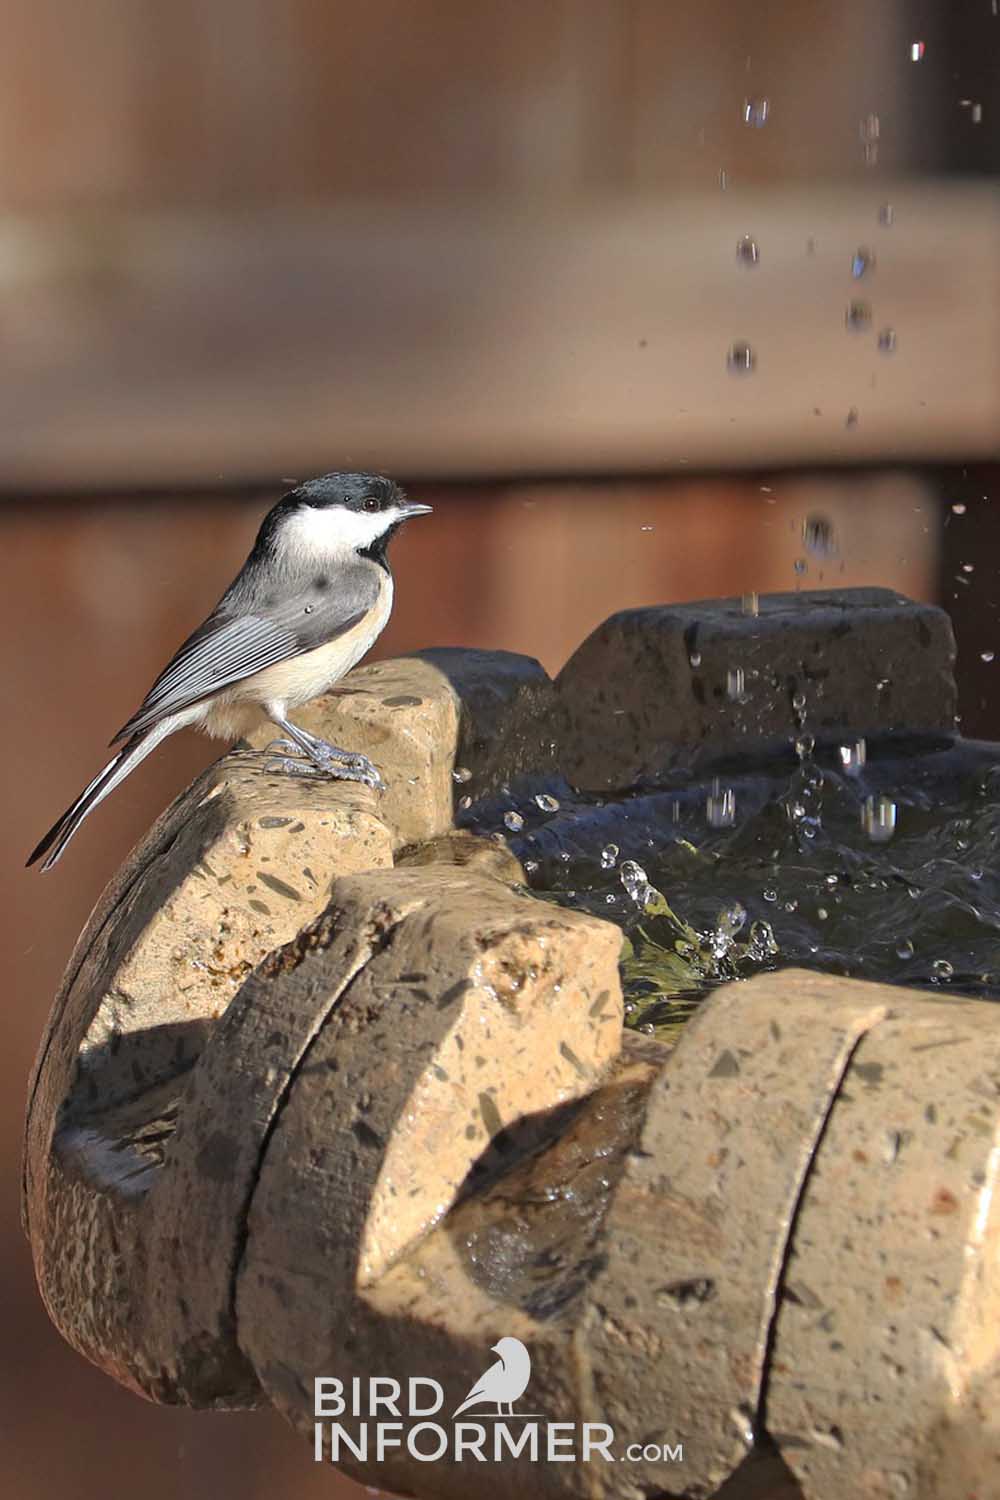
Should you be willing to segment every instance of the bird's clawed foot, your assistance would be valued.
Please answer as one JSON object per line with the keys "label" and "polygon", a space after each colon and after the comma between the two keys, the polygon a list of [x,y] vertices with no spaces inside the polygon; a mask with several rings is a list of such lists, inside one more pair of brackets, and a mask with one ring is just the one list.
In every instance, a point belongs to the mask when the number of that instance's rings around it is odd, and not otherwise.
{"label": "bird's clawed foot", "polygon": [[301,745],[289,739],[278,739],[267,746],[268,752],[278,752],[278,759],[267,769],[279,770],[284,774],[296,776],[318,776],[351,781],[368,786],[374,790],[385,790],[385,784],[377,768],[366,755],[343,750],[319,738],[304,735]]}

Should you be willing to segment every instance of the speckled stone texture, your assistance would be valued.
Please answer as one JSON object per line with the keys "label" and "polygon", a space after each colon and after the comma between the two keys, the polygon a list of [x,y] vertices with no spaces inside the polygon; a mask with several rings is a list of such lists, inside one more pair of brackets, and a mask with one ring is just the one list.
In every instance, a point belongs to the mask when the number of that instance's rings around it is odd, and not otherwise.
{"label": "speckled stone texture", "polygon": [[[236,753],[215,764],[171,806],[109,886],[77,944],[40,1050],[31,1086],[26,1146],[24,1216],[32,1241],[39,1284],[55,1322],[79,1350],[145,1395],[205,1403],[249,1400],[257,1385],[225,1331],[214,1341],[187,1342],[176,1325],[157,1325],[168,1265],[149,1251],[153,1224],[169,1238],[175,1233],[175,1208],[164,1206],[162,1163],[192,1071],[215,1027],[255,964],[326,908],[336,874],[391,865],[391,839],[367,787],[270,774],[268,757]],[[226,1217],[224,1181],[238,1198],[240,1161],[231,1153],[214,1153],[212,1127],[192,1148],[204,1154],[193,1178],[210,1215],[212,1256],[231,1259],[238,1225]],[[278,1073],[242,1104],[256,1116],[239,1145],[252,1166],[278,1078]],[[219,1116],[233,1111],[233,1079],[214,1102]],[[183,1300],[191,1259],[173,1284],[173,1301]],[[221,1303],[215,1310],[217,1332],[229,1317]]]}
{"label": "speckled stone texture", "polygon": [[954,645],[950,622],[943,610],[904,599],[888,589],[853,589],[763,596],[755,616],[737,599],[626,610],[609,618],[583,642],[558,675],[560,766],[570,783],[596,792],[650,784],[683,766],[701,768],[729,757],[766,754],[802,731],[823,739],[845,731],[863,735],[898,731],[955,733]]}
{"label": "speckled stone texture", "polygon": [[[344,749],[366,753],[380,769],[387,787],[380,797],[380,813],[398,844],[408,844],[444,834],[453,826],[455,810],[463,796],[483,794],[520,770],[553,768],[552,726],[554,693],[550,679],[535,659],[509,652],[440,648],[356,668],[339,688],[299,711],[296,718],[305,728]],[[252,745],[262,748],[275,734],[266,725],[251,738]]]}
{"label": "speckled stone texture", "polygon": [[260,747],[226,757],[174,803],[108,887],[73,955],[40,1052],[29,1103],[24,1212],[43,1298],[64,1336],[116,1379],[154,1400],[223,1407],[271,1402],[311,1439],[313,1376],[427,1375],[443,1383],[449,1413],[483,1370],[499,1337],[521,1337],[533,1357],[528,1409],[553,1422],[607,1422],[625,1443],[683,1443],[684,1462],[421,1464],[401,1452],[353,1471],[368,1483],[437,1500],[505,1500],[520,1492],[568,1499],[945,1500],[998,1494],[1000,1357],[994,1269],[1000,1232],[1000,1008],[790,970],[715,991],[672,1049],[622,1030],[618,928],[531,895],[510,849],[453,827],[459,801],[522,773],[561,773],[595,793],[735,756],[737,767],[766,757],[796,734],[903,735],[901,755],[954,732],[953,641],[944,615],[881,590],[764,598],[755,617],[734,601],[625,612],[595,631],[552,684],[536,662],[504,653],[437,651],[361,669],[302,716],[306,726],[379,763],[388,791],[274,773]]}

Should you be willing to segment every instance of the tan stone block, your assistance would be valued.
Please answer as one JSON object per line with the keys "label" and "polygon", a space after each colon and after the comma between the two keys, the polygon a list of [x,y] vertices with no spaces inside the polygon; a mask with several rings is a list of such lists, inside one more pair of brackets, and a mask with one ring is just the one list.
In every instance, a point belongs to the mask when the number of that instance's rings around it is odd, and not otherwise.
{"label": "tan stone block", "polygon": [[995,1447],[968,1437],[987,1390],[996,1390],[1000,1335],[1000,1210],[997,1206],[1000,1183],[1000,1009],[995,1004],[888,991],[892,1013],[864,1037],[851,1059],[807,1181],[795,1225],[776,1333],[767,1407],[768,1424],[809,1500],[827,1500],[831,1493],[881,1497],[916,1496],[952,1500],[960,1494],[995,1494],[998,1476]]}
{"label": "tan stone block", "polygon": [[[389,882],[365,876],[340,882],[335,897],[364,923],[371,902],[392,914],[401,902],[420,903],[393,919],[386,939],[331,1012],[281,1111],[259,1171],[237,1299],[241,1344],[278,1404],[303,1423],[312,1421],[302,1404],[313,1374],[333,1373],[355,1316],[346,1288],[372,1288],[477,1180],[477,1164],[502,1151],[504,1134],[524,1128],[525,1119],[558,1108],[591,1089],[619,1052],[622,1008],[617,966],[620,936],[616,927],[509,891],[493,880],[432,868],[396,871]],[[274,982],[292,991],[324,984],[325,956],[316,950],[295,973]],[[287,1388],[282,1371],[296,1376]]]}
{"label": "tan stone block", "polygon": [[[296,718],[305,728],[344,749],[369,755],[387,783],[378,803],[380,815],[393,830],[396,846],[430,839],[452,828],[456,806],[464,795],[478,796],[525,767],[539,768],[552,763],[552,684],[536,660],[512,653],[442,648],[358,667],[333,692],[298,710]],[[275,738],[274,727],[263,725],[249,741],[259,749]],[[453,779],[455,769],[463,773],[463,781]]]}
{"label": "tan stone block", "polygon": [[[163,1287],[163,1265],[148,1259],[151,1227],[157,1219],[167,1235],[177,1234],[174,1213],[162,1210],[163,1164],[198,1058],[253,965],[325,909],[336,873],[391,865],[390,836],[366,787],[270,774],[263,756],[232,754],[211,768],[163,815],[105,892],[73,955],[35,1067],[27,1129],[25,1207],[40,1287],[55,1321],[72,1343],[136,1388],[165,1400],[188,1379],[201,1398],[211,1400],[219,1362],[238,1357],[230,1339],[228,1355],[202,1348],[197,1360],[170,1332],[159,1344],[147,1329]],[[285,1058],[279,1053],[270,1087],[243,1104],[265,1119]],[[212,1252],[224,1259],[236,1228],[223,1223]],[[210,1170],[213,1221],[224,1195]],[[214,1103],[240,1092],[240,1079],[231,1076]],[[133,1297],[122,1297],[122,1263],[129,1262]],[[251,1163],[258,1140],[250,1131],[240,1143]],[[182,1303],[183,1271],[171,1295]],[[244,1369],[244,1389],[256,1384]],[[213,1135],[206,1123],[203,1148]]]}
{"label": "tan stone block", "polygon": [[878,588],[762,595],[757,616],[747,613],[737,598],[627,610],[609,618],[583,642],[558,675],[560,766],[569,781],[582,789],[599,791],[658,781],[681,766],[696,766],[728,756],[782,747],[803,729],[821,739],[849,731],[855,736],[894,730],[955,732],[954,640],[946,613]]}

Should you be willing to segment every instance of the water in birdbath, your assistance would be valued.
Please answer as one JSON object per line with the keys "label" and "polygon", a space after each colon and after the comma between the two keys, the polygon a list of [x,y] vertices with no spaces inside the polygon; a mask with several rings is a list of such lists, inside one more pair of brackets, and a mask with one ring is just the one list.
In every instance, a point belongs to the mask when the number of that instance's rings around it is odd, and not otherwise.
{"label": "water in birdbath", "polygon": [[628,1024],[669,1039],[712,987],[766,970],[794,965],[859,978],[1000,998],[1000,746],[943,737],[869,742],[847,736],[818,748],[805,736],[789,748],[785,762],[722,766],[708,780],[678,777],[672,785],[611,800],[578,794],[564,783],[519,783],[472,804],[464,820],[477,831],[504,838],[521,860],[534,893],[616,921],[623,930],[622,972]]}

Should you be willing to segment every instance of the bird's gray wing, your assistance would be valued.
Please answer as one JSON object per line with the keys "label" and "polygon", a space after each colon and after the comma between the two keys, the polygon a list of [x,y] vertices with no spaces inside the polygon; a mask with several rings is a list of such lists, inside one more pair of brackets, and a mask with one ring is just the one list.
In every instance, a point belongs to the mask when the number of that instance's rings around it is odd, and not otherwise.
{"label": "bird's gray wing", "polygon": [[275,664],[310,651],[349,631],[372,609],[378,597],[379,581],[373,567],[341,571],[337,590],[328,589],[325,579],[312,579],[289,589],[278,603],[268,601],[252,611],[241,612],[240,601],[247,595],[242,576],[204,623],[183,644],[158,677],[137,711],[112,740],[112,745],[131,733],[140,732],[172,714],[210,697],[218,691]]}

